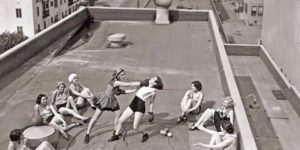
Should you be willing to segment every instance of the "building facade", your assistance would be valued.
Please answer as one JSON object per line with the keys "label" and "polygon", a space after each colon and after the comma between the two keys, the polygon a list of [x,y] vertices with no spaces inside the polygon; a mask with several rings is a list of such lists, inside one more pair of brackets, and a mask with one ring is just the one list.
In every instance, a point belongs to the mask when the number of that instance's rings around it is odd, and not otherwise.
{"label": "building facade", "polygon": [[300,0],[288,0],[284,1],[280,0],[265,0],[264,3],[265,8],[264,13],[264,19],[262,27],[262,41],[263,45],[271,55],[273,59],[279,67],[291,84],[295,86],[299,91],[300,87],[300,51]]}
{"label": "building facade", "polygon": [[47,28],[58,21],[67,16],[78,9],[79,5],[79,0],[1,0],[0,9],[0,33],[7,31],[12,32],[19,32],[29,37],[31,37],[37,33]]}
{"label": "building facade", "polygon": [[236,11],[238,19],[242,20],[248,25],[262,25],[263,16],[264,6],[264,0],[237,0],[237,5],[236,3],[237,8]]}

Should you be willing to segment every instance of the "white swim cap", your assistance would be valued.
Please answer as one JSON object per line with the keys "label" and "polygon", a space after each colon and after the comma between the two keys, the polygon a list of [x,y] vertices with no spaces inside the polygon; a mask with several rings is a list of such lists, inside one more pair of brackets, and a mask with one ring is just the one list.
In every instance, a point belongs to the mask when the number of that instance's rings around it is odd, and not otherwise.
{"label": "white swim cap", "polygon": [[73,73],[71,73],[68,78],[68,81],[71,83],[73,81],[74,77],[77,77],[77,74]]}

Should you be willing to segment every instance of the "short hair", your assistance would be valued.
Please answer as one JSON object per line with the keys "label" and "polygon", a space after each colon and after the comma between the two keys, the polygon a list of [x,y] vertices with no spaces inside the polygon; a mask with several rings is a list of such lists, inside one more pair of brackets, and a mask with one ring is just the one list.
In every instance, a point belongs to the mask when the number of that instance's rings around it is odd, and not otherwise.
{"label": "short hair", "polygon": [[234,108],[234,103],[233,99],[229,96],[227,97],[226,97],[224,101],[226,101],[228,106],[226,107],[233,108]]}
{"label": "short hair", "polygon": [[10,135],[10,140],[13,141],[19,141],[22,133],[22,130],[20,129],[13,129],[10,133],[9,137]]}
{"label": "short hair", "polygon": [[66,88],[66,84],[63,82],[58,82],[57,89],[61,86],[59,85],[63,85],[64,87],[65,88]]}
{"label": "short hair", "polygon": [[232,134],[234,133],[234,128],[232,124],[229,120],[225,120],[224,122],[223,120],[222,127],[227,133]]}
{"label": "short hair", "polygon": [[201,91],[202,89],[202,85],[200,81],[193,81],[192,83],[195,87],[197,90]]}
{"label": "short hair", "polygon": [[156,76],[157,80],[155,80],[155,82],[156,84],[152,87],[160,90],[162,90],[164,85],[163,84],[162,79],[158,76]]}
{"label": "short hair", "polygon": [[120,68],[119,68],[115,70],[114,71],[112,75],[113,76],[113,80],[116,79],[120,79],[118,77],[121,73],[125,71],[124,69]]}
{"label": "short hair", "polygon": [[38,104],[41,104],[41,101],[42,97],[46,97],[46,98],[48,97],[44,94],[39,94],[36,100],[37,105]]}

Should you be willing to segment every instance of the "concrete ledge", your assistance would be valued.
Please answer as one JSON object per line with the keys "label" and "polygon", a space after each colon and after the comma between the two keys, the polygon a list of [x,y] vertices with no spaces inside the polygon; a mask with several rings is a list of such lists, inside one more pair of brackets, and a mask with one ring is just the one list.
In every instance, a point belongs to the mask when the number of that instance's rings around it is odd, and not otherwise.
{"label": "concrete ledge", "polygon": [[14,69],[15,69],[29,59],[39,52],[43,51],[44,49],[52,43],[57,40],[63,35],[64,35],[70,31],[84,24],[84,23],[88,17],[88,14],[86,8],[81,7],[81,8],[72,14],[61,20],[55,24],[37,34],[31,38],[28,39],[0,55],[0,77],[2,77]]}
{"label": "concrete ledge", "polygon": [[260,45],[246,44],[226,44],[224,45],[227,53],[227,55],[246,56],[259,56],[260,52]]}
{"label": "concrete ledge", "polygon": [[[152,8],[126,8],[106,7],[100,7],[95,6],[93,7],[88,7],[89,14],[91,15],[94,20],[122,20],[143,21],[153,21],[155,17],[155,14],[156,10]],[[197,10],[183,10],[171,9],[170,12],[170,17],[171,21],[208,21],[208,15],[207,11]]]}
{"label": "concrete ledge", "polygon": [[297,112],[298,116],[300,116],[300,96],[299,92],[296,88],[296,87],[290,84],[283,74],[280,69],[276,64],[275,62],[263,46],[261,44],[260,49],[260,57],[263,61],[281,88],[287,97],[287,98],[293,107],[296,112]]}
{"label": "concrete ledge", "polygon": [[[234,78],[233,72],[227,56],[225,48],[221,37],[219,33],[218,27],[216,21],[213,11],[209,11],[209,23],[211,24],[213,36],[215,39],[217,47],[218,52],[217,56],[219,57],[221,64],[220,72],[222,80],[225,78],[226,84],[228,88],[227,90],[225,88],[225,95],[230,95],[233,99],[235,103],[235,112],[236,120],[240,132],[241,140],[239,144],[241,145],[241,149],[248,150],[257,150],[257,147],[253,136],[243,104],[241,99],[240,96],[236,82]],[[230,92],[226,94],[226,91]]]}

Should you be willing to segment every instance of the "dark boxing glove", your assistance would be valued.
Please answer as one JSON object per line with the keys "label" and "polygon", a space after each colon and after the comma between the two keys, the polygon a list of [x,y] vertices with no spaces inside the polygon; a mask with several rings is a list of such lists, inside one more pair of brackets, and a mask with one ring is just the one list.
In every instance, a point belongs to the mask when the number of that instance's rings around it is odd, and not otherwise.
{"label": "dark boxing glove", "polygon": [[115,94],[118,96],[122,94],[126,94],[125,90],[118,88],[117,87]]}
{"label": "dark boxing glove", "polygon": [[140,87],[146,86],[145,87],[149,86],[149,79],[146,79],[140,82]]}
{"label": "dark boxing glove", "polygon": [[148,112],[150,116],[148,120],[149,122],[153,122],[154,118],[154,116],[153,112]]}

